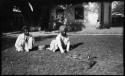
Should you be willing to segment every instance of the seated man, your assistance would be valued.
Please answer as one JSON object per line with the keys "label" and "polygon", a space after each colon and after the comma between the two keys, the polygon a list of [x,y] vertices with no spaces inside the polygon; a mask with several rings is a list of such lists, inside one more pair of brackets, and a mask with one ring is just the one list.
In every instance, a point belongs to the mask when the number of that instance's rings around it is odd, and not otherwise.
{"label": "seated man", "polygon": [[52,41],[49,48],[46,48],[53,51],[54,52],[58,49],[62,52],[60,53],[64,53],[66,50],[68,52],[70,48],[70,43],[68,35],[66,33],[66,26],[61,26],[59,30],[59,32],[60,32],[54,40],[52,40]]}
{"label": "seated man", "polygon": [[16,50],[19,52],[20,51],[26,50],[24,51],[29,52],[29,50],[31,50],[33,48],[35,40],[34,39],[29,33],[29,30],[27,26],[24,26],[23,29],[23,33],[19,35],[15,43]]}

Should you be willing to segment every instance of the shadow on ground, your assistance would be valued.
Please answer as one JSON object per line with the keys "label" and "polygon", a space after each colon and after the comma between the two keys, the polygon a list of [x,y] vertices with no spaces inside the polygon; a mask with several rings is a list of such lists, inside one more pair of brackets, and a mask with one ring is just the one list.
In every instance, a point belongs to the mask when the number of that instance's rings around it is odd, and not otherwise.
{"label": "shadow on ground", "polygon": [[83,43],[81,41],[80,43],[72,44],[70,47],[72,48],[69,50],[72,50],[76,48],[81,45],[83,45]]}

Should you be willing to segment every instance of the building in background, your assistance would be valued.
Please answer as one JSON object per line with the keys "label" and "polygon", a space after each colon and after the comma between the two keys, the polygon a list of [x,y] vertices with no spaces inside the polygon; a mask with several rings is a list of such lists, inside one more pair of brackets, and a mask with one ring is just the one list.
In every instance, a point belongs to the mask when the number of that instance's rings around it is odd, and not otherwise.
{"label": "building in background", "polygon": [[[52,10],[51,15],[53,17],[53,21],[57,21],[56,20],[61,18],[58,18],[58,16],[63,16],[67,18],[68,22],[67,25],[71,27],[74,30],[78,30],[76,29],[80,30],[92,28],[106,28],[104,27],[108,28],[112,25],[111,12],[111,2],[84,2],[82,3],[77,4],[71,5],[73,4],[63,5],[59,5],[56,7],[52,9],[50,10]],[[63,12],[59,14],[61,15],[58,15],[57,11],[59,10],[60,9],[64,10],[62,11]]]}
{"label": "building in background", "polygon": [[[12,31],[18,31],[24,25],[30,26],[32,31],[35,30],[50,30],[48,31],[56,30],[60,27],[59,26],[63,24],[63,19],[66,18],[67,20],[67,26],[70,32],[71,31],[80,31],[86,29],[95,29],[99,28],[101,29],[105,28],[109,28],[115,25],[123,25],[122,23],[124,15],[124,2],[122,1],[112,1],[104,2],[106,1],[96,2],[89,2],[91,1],[86,2],[79,0],[75,2],[75,0],[72,1],[67,3],[68,2],[54,2],[38,0],[38,1],[33,0],[29,1],[27,0],[23,0],[5,1],[3,0],[3,1],[0,6],[1,6],[1,21],[2,31],[4,31],[6,30],[7,32]],[[58,0],[60,1],[62,0]]]}

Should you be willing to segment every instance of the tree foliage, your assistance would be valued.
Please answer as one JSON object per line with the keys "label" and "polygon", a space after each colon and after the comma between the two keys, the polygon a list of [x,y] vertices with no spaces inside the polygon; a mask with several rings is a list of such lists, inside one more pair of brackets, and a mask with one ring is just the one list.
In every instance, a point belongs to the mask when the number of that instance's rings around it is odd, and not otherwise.
{"label": "tree foliage", "polygon": [[122,1],[114,1],[112,4],[112,13],[117,12],[124,14],[124,2]]}

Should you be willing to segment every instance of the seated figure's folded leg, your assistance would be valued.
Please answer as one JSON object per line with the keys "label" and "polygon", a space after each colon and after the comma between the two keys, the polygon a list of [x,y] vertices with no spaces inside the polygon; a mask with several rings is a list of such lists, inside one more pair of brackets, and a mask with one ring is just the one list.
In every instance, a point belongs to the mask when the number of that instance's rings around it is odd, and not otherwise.
{"label": "seated figure's folded leg", "polygon": [[55,43],[52,50],[54,53],[58,48],[58,47],[57,43]]}
{"label": "seated figure's folded leg", "polygon": [[47,49],[51,51],[53,48],[54,40],[52,40],[49,47]]}
{"label": "seated figure's folded leg", "polygon": [[25,51],[28,52],[29,52],[29,50],[33,48],[34,42],[34,40],[31,36],[28,41],[29,42],[25,42]]}
{"label": "seated figure's folded leg", "polygon": [[70,42],[68,42],[66,48],[67,53],[70,49]]}
{"label": "seated figure's folded leg", "polygon": [[23,51],[22,47],[20,46],[15,45],[16,49],[18,52]]}
{"label": "seated figure's folded leg", "polygon": [[58,47],[56,41],[57,40],[52,40],[49,48],[46,48],[54,52],[58,49]]}
{"label": "seated figure's folded leg", "polygon": [[33,37],[30,37],[28,41],[27,47],[29,48],[27,49],[32,49],[35,41]]}
{"label": "seated figure's folded leg", "polygon": [[19,52],[22,51],[24,51],[20,48],[16,49],[18,48],[15,49]]}
{"label": "seated figure's folded leg", "polygon": [[25,44],[25,48],[24,48],[26,52],[29,52],[29,49],[27,41]]}

